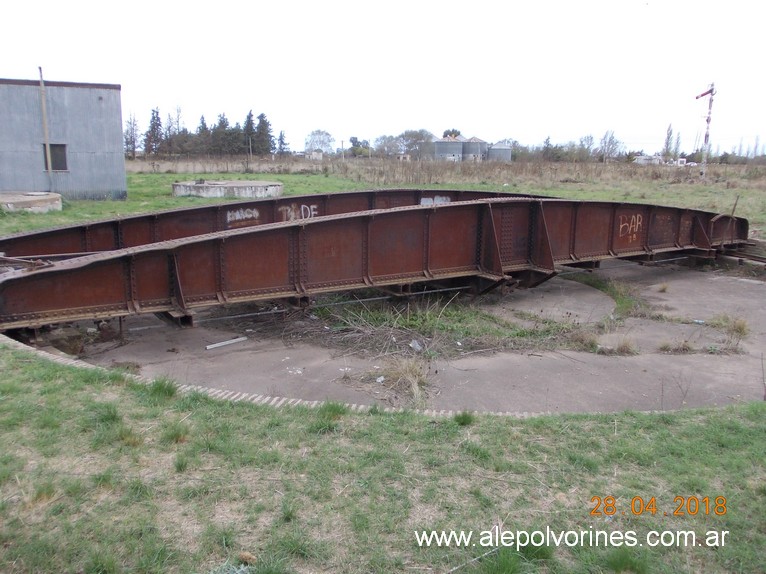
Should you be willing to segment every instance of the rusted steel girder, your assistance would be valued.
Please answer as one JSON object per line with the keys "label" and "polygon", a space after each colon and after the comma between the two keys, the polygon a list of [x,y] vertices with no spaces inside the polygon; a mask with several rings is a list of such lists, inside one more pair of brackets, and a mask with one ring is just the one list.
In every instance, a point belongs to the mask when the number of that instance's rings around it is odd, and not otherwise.
{"label": "rusted steel girder", "polygon": [[535,286],[556,274],[556,264],[582,264],[611,258],[650,259],[672,252],[710,256],[718,249],[736,247],[747,242],[748,223],[743,219],[694,210],[646,205],[523,198],[494,198],[489,199],[357,212],[236,229],[142,245],[69,259],[32,269],[12,271],[0,276],[0,330],[37,326],[69,320],[116,317],[139,313],[180,312],[224,303],[312,296],[324,292],[471,278],[490,287],[510,283],[524,287]]}
{"label": "rusted steel girder", "polygon": [[203,206],[161,211],[50,229],[15,234],[0,239],[0,252],[8,257],[58,259],[137,246],[164,241],[269,223],[284,222],[361,211],[416,205],[429,205],[498,197],[534,197],[529,195],[457,190],[389,189],[286,197],[222,203]]}

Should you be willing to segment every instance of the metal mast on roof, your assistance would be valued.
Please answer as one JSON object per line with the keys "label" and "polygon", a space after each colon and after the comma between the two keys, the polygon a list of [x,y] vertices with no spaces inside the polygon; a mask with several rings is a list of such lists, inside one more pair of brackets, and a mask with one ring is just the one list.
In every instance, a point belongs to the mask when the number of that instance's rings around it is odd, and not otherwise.
{"label": "metal mast on roof", "polygon": [[708,90],[695,97],[698,99],[709,95],[709,101],[708,112],[706,120],[706,129],[704,141],[703,156],[702,166],[700,174],[703,179],[705,178],[710,147],[709,138],[709,132],[713,100],[713,96],[716,94],[714,86],[714,83],[711,83]]}

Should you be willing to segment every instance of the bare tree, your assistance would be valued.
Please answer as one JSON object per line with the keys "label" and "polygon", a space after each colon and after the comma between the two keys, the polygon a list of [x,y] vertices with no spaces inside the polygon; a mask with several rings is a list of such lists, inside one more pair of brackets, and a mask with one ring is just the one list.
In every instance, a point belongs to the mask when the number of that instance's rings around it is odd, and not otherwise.
{"label": "bare tree", "polygon": [[662,155],[663,159],[667,162],[672,156],[673,148],[672,150],[673,140],[673,133],[672,124],[669,124],[666,134],[664,146],[662,151]]}
{"label": "bare tree", "polygon": [[599,155],[605,164],[610,159],[618,155],[623,146],[622,142],[616,139],[613,131],[607,131],[601,139],[599,149]]}
{"label": "bare tree", "polygon": [[126,157],[135,160],[139,141],[139,135],[138,124],[134,114],[131,113],[126,123],[124,134],[124,149]]}
{"label": "bare tree", "polygon": [[433,154],[434,143],[433,145],[434,136],[428,131],[424,129],[418,130],[407,130],[398,136],[402,140],[404,153],[410,154],[418,159]]}
{"label": "bare tree", "polygon": [[402,153],[403,145],[400,137],[388,135],[377,137],[374,143],[374,148],[377,153],[384,156],[390,156]]}
{"label": "bare tree", "polygon": [[163,140],[161,148],[161,152],[165,155],[170,156],[178,152],[176,144],[177,144],[176,140],[180,130],[180,107],[177,107],[175,117],[170,114],[167,115],[167,118],[163,133]]}
{"label": "bare tree", "polygon": [[332,153],[335,140],[327,131],[321,130],[315,130],[310,133],[305,142],[305,151],[310,152],[319,150],[325,153]]}
{"label": "bare tree", "polygon": [[593,151],[594,143],[594,139],[592,135],[586,135],[588,136],[581,137],[579,141],[578,152],[578,159],[581,161],[588,161],[591,157]]}

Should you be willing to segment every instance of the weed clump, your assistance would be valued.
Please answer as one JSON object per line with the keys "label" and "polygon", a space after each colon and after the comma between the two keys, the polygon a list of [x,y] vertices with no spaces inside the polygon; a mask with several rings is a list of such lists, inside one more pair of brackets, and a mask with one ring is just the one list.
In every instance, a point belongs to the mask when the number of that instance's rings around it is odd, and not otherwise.
{"label": "weed clump", "polygon": [[337,402],[327,401],[320,406],[316,412],[316,417],[310,425],[308,431],[317,434],[325,434],[335,432],[339,429],[339,420],[350,411],[347,406]]}
{"label": "weed clump", "polygon": [[684,340],[679,342],[664,342],[659,345],[658,350],[663,353],[670,354],[686,354],[693,353],[695,349],[689,342],[688,340]]}
{"label": "weed clump", "polygon": [[718,348],[722,352],[737,352],[741,341],[749,335],[750,331],[749,325],[745,319],[732,317],[726,314],[722,314],[714,317],[708,321],[708,325],[723,332],[725,336],[722,347]]}
{"label": "weed clump", "polygon": [[475,418],[474,414],[468,411],[463,411],[454,415],[453,420],[460,426],[469,426],[475,422]]}

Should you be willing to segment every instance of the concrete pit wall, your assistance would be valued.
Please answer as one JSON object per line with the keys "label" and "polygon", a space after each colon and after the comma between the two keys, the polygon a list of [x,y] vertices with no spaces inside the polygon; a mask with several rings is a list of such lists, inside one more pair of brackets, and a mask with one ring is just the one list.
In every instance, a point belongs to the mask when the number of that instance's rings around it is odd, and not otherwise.
{"label": "concrete pit wall", "polygon": [[62,211],[62,196],[56,193],[42,192],[22,192],[16,193],[6,192],[0,194],[0,209],[11,212],[21,211],[25,211],[33,213],[45,213],[51,211]]}
{"label": "concrete pit wall", "polygon": [[282,195],[283,185],[277,182],[255,181],[204,181],[180,182],[172,184],[173,196],[195,196],[209,198],[262,198],[277,197]]}

